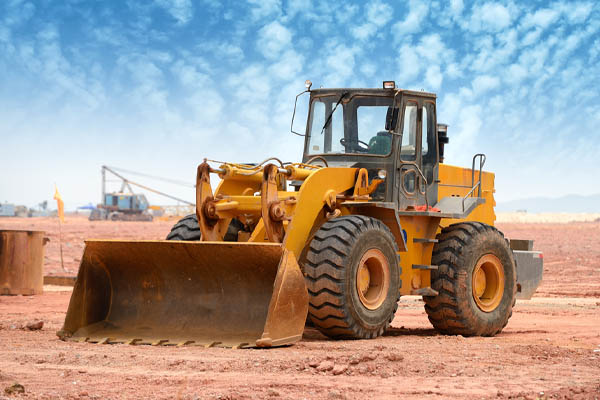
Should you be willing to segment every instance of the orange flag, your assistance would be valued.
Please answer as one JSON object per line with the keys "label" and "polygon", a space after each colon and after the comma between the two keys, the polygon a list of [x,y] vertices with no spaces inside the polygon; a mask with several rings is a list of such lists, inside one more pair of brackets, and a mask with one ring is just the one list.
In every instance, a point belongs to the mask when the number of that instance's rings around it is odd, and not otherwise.
{"label": "orange flag", "polygon": [[60,194],[58,191],[56,184],[55,187],[55,191],[54,198],[57,202],[58,216],[61,222],[64,223],[64,203]]}

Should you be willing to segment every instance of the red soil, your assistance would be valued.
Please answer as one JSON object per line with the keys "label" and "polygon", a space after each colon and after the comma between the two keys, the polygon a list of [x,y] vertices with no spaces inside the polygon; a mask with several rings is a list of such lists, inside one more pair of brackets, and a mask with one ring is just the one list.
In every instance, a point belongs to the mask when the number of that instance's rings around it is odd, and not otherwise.
{"label": "red soil", "polygon": [[[532,301],[518,301],[510,322],[501,334],[492,338],[468,338],[438,335],[430,326],[419,297],[402,298],[391,331],[377,340],[354,341],[331,341],[308,327],[303,340],[294,346],[267,350],[237,350],[216,348],[109,345],[62,342],[54,334],[61,328],[70,296],[70,291],[49,291],[39,296],[0,296],[0,395],[22,398],[206,398],[221,399],[278,398],[340,399],[369,398],[437,399],[456,398],[540,398],[589,399],[600,398],[600,229],[600,223],[572,223],[568,224],[500,224],[507,237],[536,239],[535,248],[544,251],[544,281]],[[83,238],[163,239],[174,222],[90,222],[81,218],[68,218],[62,230],[65,267],[74,275],[83,250]],[[0,219],[0,229],[46,230],[51,241],[47,246],[45,274],[61,274],[57,221],[49,219]],[[5,394],[4,389],[17,382],[26,387],[23,394]],[[25,328],[26,323],[40,319],[45,323],[41,331],[30,331]]]}

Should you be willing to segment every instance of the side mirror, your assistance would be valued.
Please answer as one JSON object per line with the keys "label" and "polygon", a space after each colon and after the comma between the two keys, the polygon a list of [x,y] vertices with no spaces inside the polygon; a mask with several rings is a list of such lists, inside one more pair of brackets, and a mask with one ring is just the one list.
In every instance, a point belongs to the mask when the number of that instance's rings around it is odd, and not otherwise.
{"label": "side mirror", "polygon": [[294,121],[296,113],[297,103],[299,97],[304,94],[311,91],[310,90],[312,85],[312,83],[310,80],[306,80],[305,83],[306,90],[300,93],[296,96],[292,118],[290,128],[291,133],[292,133],[299,136],[305,136],[305,134],[297,133],[299,132],[294,131],[293,126]]}
{"label": "side mirror", "polygon": [[389,107],[387,111],[386,119],[385,128],[388,131],[394,131],[396,128],[398,119],[399,109],[400,108],[395,108]]}

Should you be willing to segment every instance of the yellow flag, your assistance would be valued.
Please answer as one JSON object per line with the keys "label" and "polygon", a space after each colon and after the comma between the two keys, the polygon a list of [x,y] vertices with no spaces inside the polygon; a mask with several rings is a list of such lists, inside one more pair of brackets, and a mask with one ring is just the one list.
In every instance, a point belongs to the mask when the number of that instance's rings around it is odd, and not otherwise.
{"label": "yellow flag", "polygon": [[57,206],[58,216],[60,220],[60,221],[64,223],[64,203],[56,185],[55,186],[55,191],[54,198],[57,202]]}

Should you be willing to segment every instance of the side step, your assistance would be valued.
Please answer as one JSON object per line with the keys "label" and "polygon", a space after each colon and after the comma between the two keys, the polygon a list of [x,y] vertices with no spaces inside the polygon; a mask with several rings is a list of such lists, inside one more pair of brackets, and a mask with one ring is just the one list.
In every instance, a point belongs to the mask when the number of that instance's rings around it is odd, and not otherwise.
{"label": "side step", "polygon": [[438,241],[437,239],[421,238],[413,238],[413,243],[438,243]]}
{"label": "side step", "polygon": [[438,270],[438,266],[436,265],[427,265],[413,264],[412,267],[412,269],[425,270]]}
{"label": "side step", "polygon": [[430,287],[424,287],[426,288],[422,288],[415,290],[411,291],[411,295],[417,295],[425,297],[434,297],[438,295],[440,293]]}

